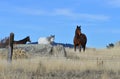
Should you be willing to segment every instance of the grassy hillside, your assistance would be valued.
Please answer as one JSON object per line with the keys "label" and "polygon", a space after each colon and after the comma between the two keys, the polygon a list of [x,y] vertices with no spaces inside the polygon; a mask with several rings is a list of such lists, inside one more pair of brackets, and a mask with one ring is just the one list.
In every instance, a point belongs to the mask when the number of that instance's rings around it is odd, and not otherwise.
{"label": "grassy hillside", "polygon": [[[79,52],[78,49],[75,53],[74,50],[71,48],[65,48],[66,53],[67,55],[66,57],[61,55],[62,56],[53,55],[41,56],[37,54],[29,52],[27,52],[21,49],[15,49],[14,52],[18,54],[13,54],[18,58],[13,58],[13,60],[11,64],[7,62],[7,51],[9,50],[4,49],[0,49],[0,60],[1,58],[0,65],[0,79],[120,79],[120,51],[119,47],[114,47],[116,48],[106,49],[101,49],[89,48],[85,51],[87,52]],[[54,50],[54,53],[59,54],[58,50]]]}

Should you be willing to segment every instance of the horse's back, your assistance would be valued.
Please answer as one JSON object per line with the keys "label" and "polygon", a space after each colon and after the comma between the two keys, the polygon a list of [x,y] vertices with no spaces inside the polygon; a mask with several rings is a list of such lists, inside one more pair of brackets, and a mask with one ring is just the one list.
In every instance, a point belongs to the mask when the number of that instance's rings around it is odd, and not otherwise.
{"label": "horse's back", "polygon": [[48,38],[42,37],[38,39],[38,44],[49,44],[49,41],[46,39]]}

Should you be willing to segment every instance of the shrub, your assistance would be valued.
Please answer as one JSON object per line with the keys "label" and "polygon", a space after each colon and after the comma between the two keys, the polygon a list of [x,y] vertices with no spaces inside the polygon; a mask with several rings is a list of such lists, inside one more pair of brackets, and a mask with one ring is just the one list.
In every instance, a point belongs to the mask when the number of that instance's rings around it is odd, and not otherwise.
{"label": "shrub", "polygon": [[0,48],[4,48],[8,46],[9,42],[9,37],[5,37],[4,39],[0,40]]}
{"label": "shrub", "polygon": [[112,43],[109,44],[105,47],[109,48],[113,48],[114,46],[114,44]]}

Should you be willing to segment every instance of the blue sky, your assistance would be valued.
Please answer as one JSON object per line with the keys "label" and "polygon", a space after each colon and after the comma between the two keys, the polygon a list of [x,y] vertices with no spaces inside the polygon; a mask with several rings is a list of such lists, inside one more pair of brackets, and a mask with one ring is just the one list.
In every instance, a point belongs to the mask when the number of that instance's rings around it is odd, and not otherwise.
{"label": "blue sky", "polygon": [[65,43],[69,43],[73,44],[73,40],[74,34],[76,27],[76,25],[81,25],[82,27],[82,33],[85,33],[88,39],[87,46],[89,47],[93,47],[100,48],[104,47],[109,43],[113,42],[112,43],[116,42],[120,40],[120,21],[120,0],[0,0],[0,39],[5,38],[3,37],[9,36],[10,32],[14,32],[15,34],[15,40],[19,40],[27,36],[30,36],[33,42],[37,41],[39,37],[46,37],[50,35],[55,35],[55,42]]}

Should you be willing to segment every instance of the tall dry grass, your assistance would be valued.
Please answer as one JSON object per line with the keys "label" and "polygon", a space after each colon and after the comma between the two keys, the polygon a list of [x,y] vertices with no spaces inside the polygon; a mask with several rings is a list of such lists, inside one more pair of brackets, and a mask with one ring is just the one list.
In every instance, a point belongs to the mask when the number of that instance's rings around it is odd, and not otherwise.
{"label": "tall dry grass", "polygon": [[85,51],[87,52],[78,52],[80,51],[74,52],[74,50],[73,49],[67,48],[66,47],[67,57],[57,57],[53,56],[41,57],[37,56],[33,58],[15,59],[14,58],[11,64],[7,62],[7,60],[3,58],[1,58],[0,63],[0,79],[54,79],[52,78],[57,79],[81,79],[79,78],[84,79],[115,79],[113,78],[119,79],[120,77],[120,50],[119,48],[107,49],[90,49],[90,48]]}

